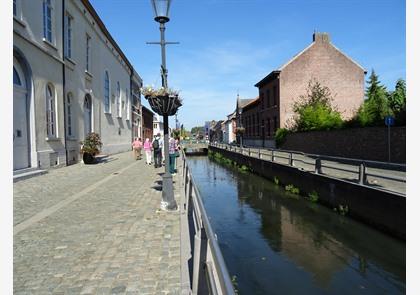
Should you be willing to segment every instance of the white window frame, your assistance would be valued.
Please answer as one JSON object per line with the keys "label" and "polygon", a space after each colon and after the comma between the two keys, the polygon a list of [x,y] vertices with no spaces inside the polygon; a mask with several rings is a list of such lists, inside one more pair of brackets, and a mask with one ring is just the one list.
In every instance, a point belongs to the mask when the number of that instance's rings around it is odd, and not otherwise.
{"label": "white window frame", "polygon": [[65,28],[64,32],[65,42],[65,56],[66,58],[71,59],[72,57],[72,29],[73,17],[67,12],[66,11],[65,18]]}
{"label": "white window frame", "polygon": [[117,87],[116,92],[117,90],[116,97],[116,101],[117,113],[117,117],[120,118],[121,118],[121,90],[119,81],[117,81]]}
{"label": "white window frame", "polygon": [[[53,10],[53,1],[51,0],[44,0],[43,3],[43,40],[48,42],[52,44],[54,43],[54,31]],[[50,13],[50,17],[48,20],[48,9]],[[48,25],[50,25],[50,30],[48,30]]]}
{"label": "white window frame", "polygon": [[[55,89],[53,85],[51,84],[47,84],[45,89],[46,93],[46,114],[47,134],[47,138],[57,138],[57,134],[56,132],[57,128],[56,107],[56,101]],[[51,93],[51,97],[49,94],[49,89]]]}
{"label": "white window frame", "polygon": [[109,72],[107,71],[105,71],[104,80],[104,113],[108,113],[107,114],[111,113],[110,106],[110,83]]}
{"label": "white window frame", "polygon": [[126,90],[126,120],[130,121],[130,115],[131,109],[130,98],[129,93],[127,88]]}
{"label": "white window frame", "polygon": [[70,137],[74,137],[73,128],[72,130],[73,125],[72,120],[72,107],[73,97],[72,93],[68,93],[67,96],[66,101],[66,105],[67,125],[67,129],[66,131],[68,136]]}
{"label": "white window frame", "polygon": [[87,35],[86,33],[86,62],[85,67],[86,72],[90,72],[90,67],[91,57],[90,59],[91,51],[91,38],[88,33]]}

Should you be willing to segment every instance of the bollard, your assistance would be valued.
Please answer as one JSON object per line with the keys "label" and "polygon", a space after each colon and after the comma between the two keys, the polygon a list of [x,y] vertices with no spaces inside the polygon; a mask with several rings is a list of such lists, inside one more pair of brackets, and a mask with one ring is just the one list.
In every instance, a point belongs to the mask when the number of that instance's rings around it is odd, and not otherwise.
{"label": "bollard", "polygon": [[261,151],[262,150],[258,149],[258,158],[261,159]]}
{"label": "bollard", "polygon": [[274,150],[271,150],[271,161],[274,162]]}
{"label": "bollard", "polygon": [[322,174],[321,163],[321,159],[319,158],[318,157],[315,161],[315,174]]}
{"label": "bollard", "polygon": [[359,184],[363,185],[366,184],[366,175],[365,171],[366,167],[364,162],[362,162],[359,167]]}
{"label": "bollard", "polygon": [[249,147],[248,154],[250,157],[251,155],[251,149]]}
{"label": "bollard", "polygon": [[289,165],[292,166],[293,166],[293,154],[291,153],[289,153]]}

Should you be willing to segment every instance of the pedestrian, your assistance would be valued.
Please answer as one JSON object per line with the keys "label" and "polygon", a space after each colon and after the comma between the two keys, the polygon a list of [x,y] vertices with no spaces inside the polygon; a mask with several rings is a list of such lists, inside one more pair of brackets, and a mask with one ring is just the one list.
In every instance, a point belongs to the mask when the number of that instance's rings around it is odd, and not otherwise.
{"label": "pedestrian", "polygon": [[133,149],[133,153],[135,160],[139,159],[140,158],[141,160],[141,152],[142,142],[138,139],[140,138],[136,137],[133,142],[132,145]]}
{"label": "pedestrian", "polygon": [[145,142],[144,142],[143,146],[146,156],[146,164],[151,165],[151,155],[152,145],[149,139],[150,138],[146,138]]}
{"label": "pedestrian", "polygon": [[171,174],[174,175],[176,174],[175,165],[176,152],[177,152],[176,142],[174,138],[172,137],[170,137],[169,142],[169,168]]}
{"label": "pedestrian", "polygon": [[162,162],[161,145],[160,147],[159,140],[160,134],[158,134],[155,138],[152,144],[153,151],[154,157],[154,167],[157,168],[162,166]]}
{"label": "pedestrian", "polygon": [[160,133],[158,133],[158,137],[160,149],[161,161],[164,165],[165,163],[165,153],[164,140],[160,135]]}

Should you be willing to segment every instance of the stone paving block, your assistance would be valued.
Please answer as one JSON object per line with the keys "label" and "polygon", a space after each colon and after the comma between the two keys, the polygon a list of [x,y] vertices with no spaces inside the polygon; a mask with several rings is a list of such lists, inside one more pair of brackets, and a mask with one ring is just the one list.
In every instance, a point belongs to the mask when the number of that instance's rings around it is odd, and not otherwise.
{"label": "stone paving block", "polygon": [[[25,221],[30,221],[28,226],[14,235],[14,294],[97,294],[168,294],[179,291],[180,273],[179,212],[163,212],[159,210],[161,194],[153,188],[163,168],[155,169],[141,161],[134,162],[131,157],[131,152],[110,156],[116,160],[96,165],[76,165],[55,169],[46,174],[18,182],[14,184],[14,225],[17,226]],[[36,215],[58,204],[62,204],[75,195],[78,197],[40,220],[32,221]],[[176,196],[179,203],[178,187],[174,186]],[[87,194],[77,195],[93,187]],[[158,281],[164,284],[158,285]]]}

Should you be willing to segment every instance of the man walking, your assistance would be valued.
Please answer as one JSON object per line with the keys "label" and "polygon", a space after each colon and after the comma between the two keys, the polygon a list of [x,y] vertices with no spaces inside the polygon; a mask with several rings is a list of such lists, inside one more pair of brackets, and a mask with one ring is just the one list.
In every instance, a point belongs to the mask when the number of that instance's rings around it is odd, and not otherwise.
{"label": "man walking", "polygon": [[154,157],[154,167],[157,168],[162,166],[162,151],[160,143],[160,134],[158,134],[153,141],[152,145]]}

